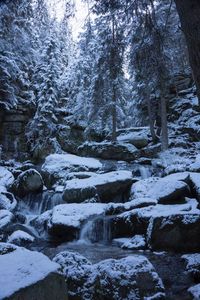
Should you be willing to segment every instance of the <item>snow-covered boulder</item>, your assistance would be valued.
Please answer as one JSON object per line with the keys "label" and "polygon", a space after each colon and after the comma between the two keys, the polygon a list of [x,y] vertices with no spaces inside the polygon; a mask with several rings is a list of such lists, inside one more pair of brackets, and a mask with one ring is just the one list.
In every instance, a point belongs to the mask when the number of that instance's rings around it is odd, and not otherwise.
{"label": "snow-covered boulder", "polygon": [[1,268],[0,277],[0,299],[11,299],[9,300],[25,299],[34,300],[32,299],[43,300],[67,300],[67,288],[63,277],[57,273],[59,265],[49,260],[46,256],[41,253],[29,251],[29,250],[15,246],[9,246],[9,244],[0,243],[0,264]]}
{"label": "snow-covered boulder", "polygon": [[43,180],[39,172],[34,169],[29,169],[29,170],[22,172],[17,178],[13,184],[13,190],[14,194],[20,197],[23,197],[31,193],[37,193],[42,191],[43,189]]}
{"label": "snow-covered boulder", "polygon": [[11,225],[14,219],[14,216],[10,211],[6,210],[0,210],[0,233],[4,232],[5,229],[10,225]]}
{"label": "snow-covered boulder", "polygon": [[35,239],[32,235],[28,234],[28,233],[21,230],[18,230],[14,232],[8,237],[8,243],[10,243],[20,246],[26,246],[32,243]]}
{"label": "snow-covered boulder", "polygon": [[16,208],[17,202],[13,194],[10,193],[6,191],[7,192],[2,192],[4,191],[0,192],[0,209],[4,209],[12,211]]}
{"label": "snow-covered boulder", "polygon": [[134,237],[130,238],[122,238],[114,239],[113,242],[118,245],[123,249],[137,250],[141,250],[146,248],[146,243],[145,236],[143,235],[135,235]]}
{"label": "snow-covered boulder", "polygon": [[147,179],[141,180],[133,184],[131,190],[131,200],[132,198],[143,197],[147,197],[157,199],[158,203],[168,204],[179,203],[184,201],[186,197],[190,195],[190,193],[189,186],[185,182],[181,180],[177,180],[172,177],[168,176],[160,179],[156,177],[149,178]]}
{"label": "snow-covered boulder", "polygon": [[117,195],[118,199],[125,197],[128,193],[130,187],[132,183],[132,173],[128,171],[118,171],[114,172],[111,172],[103,174],[97,174],[89,178],[83,179],[74,179],[67,182],[64,190],[63,197],[64,201],[69,202],[67,203],[74,202],[81,202],[85,200],[89,199],[97,195],[102,202],[111,202]]}
{"label": "snow-covered boulder", "polygon": [[1,167],[0,165],[0,186],[5,186],[6,188],[10,187],[13,183],[14,181],[14,177],[12,173],[4,167]]}
{"label": "snow-covered boulder", "polygon": [[186,269],[189,274],[191,274],[194,279],[199,282],[200,280],[200,255],[199,253],[196,253],[192,254],[187,254],[182,256],[186,264]]}
{"label": "snow-covered boulder", "polygon": [[193,172],[200,172],[200,154],[198,155],[197,156],[195,160],[195,162],[190,165],[190,171]]}
{"label": "snow-covered boulder", "polygon": [[126,132],[122,133],[117,137],[117,141],[120,143],[128,143],[133,145],[137,148],[139,149],[143,148],[148,145],[148,137],[147,132],[144,131],[146,130],[142,130],[140,131],[130,132]]}
{"label": "snow-covered boulder", "polygon": [[100,161],[96,159],[92,158],[81,157],[76,155],[68,154],[52,154],[48,156],[47,156],[44,163],[42,167],[42,174],[45,181],[45,184],[49,187],[50,187],[56,183],[62,183],[66,181],[70,176],[70,173],[76,173],[93,171],[97,171],[102,168],[102,165]]}
{"label": "snow-covered boulder", "polygon": [[138,158],[138,153],[139,153],[137,148],[131,144],[125,143],[119,143],[103,142],[99,143],[95,142],[86,142],[78,148],[78,152],[82,155],[86,156],[90,156],[104,159],[113,160],[133,161]]}
{"label": "snow-covered boulder", "polygon": [[90,217],[101,215],[105,212],[106,204],[96,203],[86,203],[82,204],[67,204],[59,205],[53,208],[52,213],[47,225],[48,227],[48,232],[52,235],[63,240],[72,240],[78,237],[79,232],[82,224],[87,221]]}
{"label": "snow-covered boulder", "polygon": [[151,263],[145,257],[136,255],[127,257],[119,260],[111,259],[106,260],[94,265],[85,258],[78,254],[67,251],[59,254],[53,260],[61,265],[61,271],[66,277],[68,283],[69,295],[73,298],[75,296],[77,300],[83,300],[106,299],[112,300],[123,299],[164,299],[164,288],[162,282]]}
{"label": "snow-covered boulder", "polygon": [[123,258],[119,260],[111,259],[106,260],[99,263],[94,266],[95,271],[98,272],[100,285],[100,293],[107,299],[115,300],[116,299],[164,299],[164,288],[162,282],[151,263],[150,263],[146,257],[137,255],[136,255]]}
{"label": "snow-covered boulder", "polygon": [[192,298],[192,300],[199,300],[200,298],[200,284],[196,284],[198,285],[195,285],[192,287],[188,289],[188,291]]}
{"label": "snow-covered boulder", "polygon": [[97,274],[93,273],[92,267],[92,263],[87,259],[78,253],[69,251],[65,251],[58,254],[54,257],[53,261],[60,265],[60,271],[66,278],[68,286],[68,293],[70,299],[85,300],[89,300],[98,299],[98,295],[97,286],[98,288]]}
{"label": "snow-covered boulder", "polygon": [[151,218],[156,217],[160,218],[169,217],[178,214],[182,215],[187,214],[196,214],[200,213],[200,212],[197,208],[198,202],[193,199],[188,200],[186,204],[168,205],[156,204],[158,205],[149,206],[141,208],[133,209],[129,211],[117,215],[113,221],[115,225],[116,230],[115,231],[116,237],[130,236],[138,234],[141,235],[145,235],[150,222]]}
{"label": "snow-covered boulder", "polygon": [[152,216],[147,231],[147,239],[148,245],[151,249],[156,250],[166,250],[177,251],[181,252],[182,251],[186,251],[191,252],[200,251],[200,238],[199,240],[200,232],[200,210],[196,213],[186,213],[188,212],[182,213],[174,214],[167,216]]}

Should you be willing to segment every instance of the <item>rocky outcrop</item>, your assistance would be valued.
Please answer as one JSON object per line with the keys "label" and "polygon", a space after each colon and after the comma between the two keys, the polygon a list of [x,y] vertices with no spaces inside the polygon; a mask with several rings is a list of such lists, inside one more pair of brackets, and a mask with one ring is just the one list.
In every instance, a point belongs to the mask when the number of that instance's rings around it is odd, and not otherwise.
{"label": "rocky outcrop", "polygon": [[38,172],[34,169],[29,169],[29,170],[22,172],[17,178],[13,184],[12,189],[15,195],[16,195],[19,197],[23,197],[29,194],[34,193],[38,193],[42,191],[43,189],[43,180],[39,172]]}
{"label": "rocky outcrop", "polygon": [[185,261],[186,265],[186,271],[193,277],[196,282],[200,282],[200,254],[198,253],[195,253],[191,254],[187,254],[182,256],[182,259]]}
{"label": "rocky outcrop", "polygon": [[54,262],[51,262],[47,257],[40,253],[27,250],[24,248],[20,248],[10,244],[0,243],[0,263],[1,267],[0,278],[0,286],[4,288],[0,288],[0,299],[16,300],[20,299],[39,300],[67,300],[67,289],[65,281],[63,277],[57,273],[59,265]]}
{"label": "rocky outcrop", "polygon": [[68,283],[69,293],[69,299],[85,300],[104,299],[114,300],[119,299],[164,299],[164,288],[162,282],[151,263],[143,256],[136,255],[127,257],[119,260],[111,259],[106,260],[94,265],[93,265],[85,258],[79,254],[65,251],[59,254],[54,259],[54,261],[60,264],[62,272],[66,277]]}

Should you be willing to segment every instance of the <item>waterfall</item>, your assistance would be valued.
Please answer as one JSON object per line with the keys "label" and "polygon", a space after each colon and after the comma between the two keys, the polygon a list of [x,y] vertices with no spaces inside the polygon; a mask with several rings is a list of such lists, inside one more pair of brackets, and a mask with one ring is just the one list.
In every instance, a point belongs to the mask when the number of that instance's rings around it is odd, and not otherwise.
{"label": "waterfall", "polygon": [[112,217],[106,216],[99,216],[92,219],[93,220],[88,220],[84,225],[81,230],[78,243],[95,243],[100,242],[106,244],[110,243],[112,239]]}
{"label": "waterfall", "polygon": [[146,179],[150,177],[151,177],[152,173],[150,169],[150,167],[141,165],[140,167],[139,165],[139,171],[141,175],[142,179]]}
{"label": "waterfall", "polygon": [[24,214],[29,215],[34,215],[36,216],[41,214],[46,211],[51,209],[55,206],[64,203],[62,197],[62,193],[56,193],[52,191],[48,191],[38,194],[30,194],[21,200],[21,198],[18,202],[18,210]]}

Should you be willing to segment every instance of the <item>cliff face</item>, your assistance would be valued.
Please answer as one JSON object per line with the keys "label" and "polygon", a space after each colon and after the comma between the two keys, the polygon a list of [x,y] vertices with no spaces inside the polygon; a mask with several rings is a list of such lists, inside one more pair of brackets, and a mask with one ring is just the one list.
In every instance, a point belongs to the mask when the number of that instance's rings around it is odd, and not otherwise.
{"label": "cliff face", "polygon": [[22,159],[27,157],[28,149],[28,147],[25,135],[25,129],[28,122],[30,118],[30,113],[27,108],[26,108],[22,106],[18,106],[17,109],[13,109],[8,111],[1,111],[0,114],[0,144],[2,147],[4,158],[11,158],[9,157],[15,158]]}

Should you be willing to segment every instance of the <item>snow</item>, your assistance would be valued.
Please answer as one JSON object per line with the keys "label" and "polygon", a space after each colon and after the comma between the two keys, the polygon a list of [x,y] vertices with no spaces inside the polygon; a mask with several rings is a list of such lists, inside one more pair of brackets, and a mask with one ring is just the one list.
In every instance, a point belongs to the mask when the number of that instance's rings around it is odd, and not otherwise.
{"label": "snow", "polygon": [[[21,289],[25,288],[38,282],[46,278],[49,274],[53,272],[57,272],[59,265],[55,263],[50,261],[46,256],[41,253],[35,252],[30,251],[24,248],[15,247],[16,250],[0,256],[0,288],[1,286],[0,293],[0,299],[5,299],[3,298],[9,297]],[[6,246],[8,244],[0,243],[1,246],[4,245]]]}
{"label": "snow", "polygon": [[144,249],[146,245],[145,237],[142,235],[135,235],[134,237],[130,238],[119,238],[113,239],[113,242],[118,245],[123,249],[132,249],[130,250]]}
{"label": "snow", "polygon": [[144,179],[137,182],[132,185],[131,190],[131,198],[141,198],[146,197],[148,192],[150,188],[154,186],[155,182],[156,182],[160,179],[157,177],[152,177],[150,178]]}
{"label": "snow", "polygon": [[14,210],[17,204],[17,202],[13,195],[11,193],[5,192],[0,192],[0,209],[4,209],[12,211]]}
{"label": "snow", "polygon": [[8,241],[9,243],[20,244],[20,242],[33,242],[35,238],[29,234],[23,231],[19,230],[16,231],[9,236]]}
{"label": "snow", "polygon": [[49,224],[50,228],[52,223],[54,225],[59,224],[64,224],[62,225],[78,228],[80,227],[82,222],[87,220],[88,218],[96,215],[100,215],[104,213],[107,206],[107,204],[97,203],[92,203],[76,204],[72,203],[74,204],[65,204],[59,205],[53,208],[51,222],[51,224]]}
{"label": "snow", "polygon": [[200,298],[200,284],[198,284],[188,289],[188,292],[193,296],[193,300],[199,300]]}
{"label": "snow", "polygon": [[118,181],[123,181],[132,180],[132,172],[128,171],[113,171],[115,172],[111,172],[102,174],[97,174],[89,178],[81,179],[75,179],[68,181],[67,182],[65,189],[84,189],[90,187],[96,187],[107,184],[108,183],[114,183]]}
{"label": "snow", "polygon": [[14,216],[10,211],[6,210],[0,210],[0,230],[3,230],[4,228],[5,227],[11,223],[14,217]]}
{"label": "snow", "polygon": [[102,166],[101,162],[99,160],[92,158],[90,158],[82,157],[70,154],[52,154],[46,157],[44,165],[43,164],[42,169],[50,173],[61,170],[69,168],[71,165],[76,166],[83,166],[89,169],[93,170],[97,170],[101,168]]}
{"label": "snow", "polygon": [[195,253],[191,254],[187,254],[182,256],[182,258],[186,263],[186,267],[187,271],[193,274],[199,273],[200,275],[200,254],[198,253]]}
{"label": "snow", "polygon": [[10,171],[8,171],[5,167],[1,167],[0,165],[0,186],[5,186],[6,188],[13,184],[14,180],[14,177]]}
{"label": "snow", "polygon": [[200,199],[200,174],[198,173],[190,173],[190,178],[194,186],[195,191],[197,195],[198,199]]}

